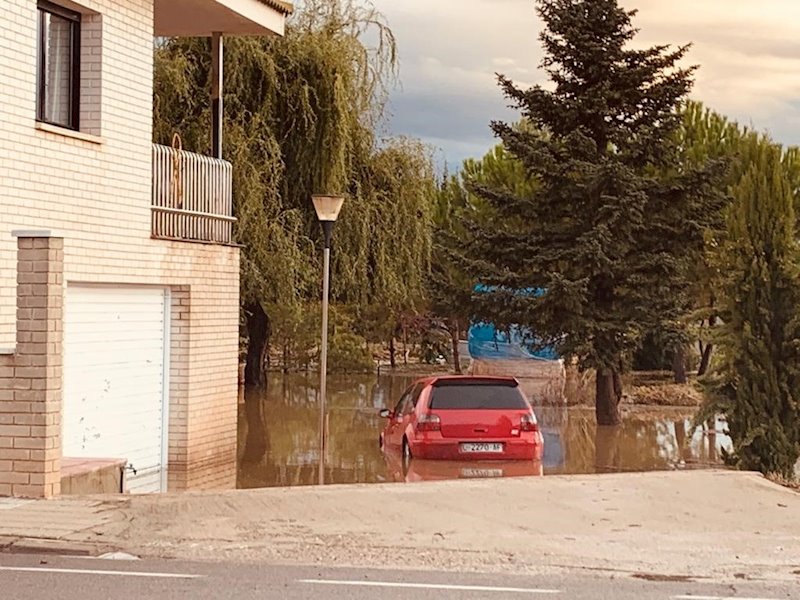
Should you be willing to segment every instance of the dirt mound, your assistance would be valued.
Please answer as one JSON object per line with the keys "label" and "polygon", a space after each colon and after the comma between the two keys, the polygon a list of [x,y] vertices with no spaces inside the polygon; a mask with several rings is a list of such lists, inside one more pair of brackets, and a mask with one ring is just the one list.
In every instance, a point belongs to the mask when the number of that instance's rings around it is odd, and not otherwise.
{"label": "dirt mound", "polygon": [[631,387],[627,394],[627,403],[638,405],[661,406],[677,406],[696,407],[702,403],[703,396],[692,384],[661,383],[656,385],[641,385]]}

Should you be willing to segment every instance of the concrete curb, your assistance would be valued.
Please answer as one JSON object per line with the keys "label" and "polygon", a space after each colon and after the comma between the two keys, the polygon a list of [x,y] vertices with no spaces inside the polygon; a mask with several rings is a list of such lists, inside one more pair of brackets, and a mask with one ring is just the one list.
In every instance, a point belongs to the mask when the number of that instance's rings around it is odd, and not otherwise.
{"label": "concrete curb", "polygon": [[66,540],[18,537],[0,537],[0,553],[21,554],[44,554],[66,556],[80,556],[89,557],[98,556],[118,549],[109,545],[84,542],[75,542]]}

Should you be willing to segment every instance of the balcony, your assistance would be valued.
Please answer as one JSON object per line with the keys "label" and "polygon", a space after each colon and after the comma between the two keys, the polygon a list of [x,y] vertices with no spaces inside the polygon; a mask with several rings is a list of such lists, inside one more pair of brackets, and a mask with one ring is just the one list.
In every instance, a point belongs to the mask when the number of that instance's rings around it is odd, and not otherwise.
{"label": "balcony", "polygon": [[[212,158],[165,146],[153,145],[152,219],[152,238],[229,245],[233,244],[232,164],[218,158]],[[211,62],[212,154],[216,157],[223,156],[223,37],[247,35],[268,36],[283,34],[287,16],[293,12],[292,4],[283,0],[154,0],[154,32],[157,37],[211,37]]]}
{"label": "balcony", "polygon": [[153,145],[152,224],[152,238],[227,245],[233,244],[233,225],[236,220],[233,216],[232,181],[232,167],[229,162],[161,145]]}

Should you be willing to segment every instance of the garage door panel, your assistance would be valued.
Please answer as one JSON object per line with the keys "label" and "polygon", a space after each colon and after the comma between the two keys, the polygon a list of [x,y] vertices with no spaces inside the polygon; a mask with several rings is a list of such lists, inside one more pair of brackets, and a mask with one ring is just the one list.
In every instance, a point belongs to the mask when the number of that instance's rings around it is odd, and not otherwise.
{"label": "garage door panel", "polygon": [[[108,372],[108,367],[118,367],[120,372],[117,375],[116,381],[123,379],[134,381],[140,381],[142,385],[154,384],[146,380],[144,376],[138,375],[141,370],[160,366],[159,364],[146,361],[126,361],[121,358],[108,359],[104,360],[99,357],[91,362],[85,361],[76,361],[73,365],[79,365],[87,375],[98,376]],[[161,351],[161,347],[157,347],[150,349],[140,349],[139,351],[156,353]]]}
{"label": "garage door panel", "polygon": [[140,332],[124,331],[120,331],[110,327],[100,331],[88,332],[82,331],[78,340],[101,350],[112,338],[120,342],[156,345],[158,341],[163,341],[163,337],[156,340],[147,337],[159,323],[134,323],[132,322],[128,324],[141,328]]}
{"label": "garage door panel", "polygon": [[[160,326],[162,322],[144,321],[128,321],[125,325],[128,327],[135,326],[136,330],[128,329],[124,329],[117,324],[117,326],[107,326],[93,330],[88,330],[88,323],[82,323],[74,320],[74,324],[82,326],[79,332],[80,340],[90,344],[101,346],[105,343],[107,343],[112,335],[123,341],[134,342],[152,343],[156,341],[149,337],[154,329]],[[95,314],[102,312],[98,311]]]}
{"label": "garage door panel", "polygon": [[65,366],[64,456],[125,458],[138,472],[128,474],[129,489],[133,491],[157,491],[161,489],[166,458],[163,454],[165,390],[165,379],[169,369],[165,362],[166,335],[168,324],[166,314],[166,290],[153,288],[112,288],[69,286],[65,314]]}

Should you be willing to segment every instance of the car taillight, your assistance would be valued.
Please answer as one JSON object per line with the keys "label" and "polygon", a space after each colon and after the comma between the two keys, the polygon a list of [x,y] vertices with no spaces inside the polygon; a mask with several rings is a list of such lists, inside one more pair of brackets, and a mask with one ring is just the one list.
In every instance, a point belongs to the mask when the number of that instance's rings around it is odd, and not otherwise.
{"label": "car taillight", "polygon": [[531,413],[529,413],[522,416],[520,430],[524,432],[536,432],[539,430],[537,421],[535,415]]}
{"label": "car taillight", "polygon": [[419,417],[416,428],[419,432],[437,431],[441,431],[441,420],[438,415],[432,414],[424,414]]}

